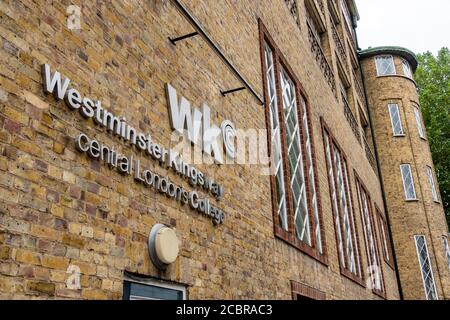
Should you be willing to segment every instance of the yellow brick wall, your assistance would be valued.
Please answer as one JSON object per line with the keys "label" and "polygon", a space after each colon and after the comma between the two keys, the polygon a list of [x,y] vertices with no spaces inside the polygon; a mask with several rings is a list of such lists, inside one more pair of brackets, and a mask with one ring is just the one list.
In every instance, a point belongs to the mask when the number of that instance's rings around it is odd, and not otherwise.
{"label": "yellow brick wall", "polygon": [[[372,291],[340,276],[320,122],[322,116],[348,157],[353,197],[357,200],[353,168],[368,188],[373,201],[382,209],[380,183],[344,116],[342,104],[336,100],[311,53],[305,22],[298,28],[283,1],[184,1],[189,9],[261,97],[263,93],[257,17],[261,18],[307,92],[310,102],[329,266],[324,266],[287,244],[274,238],[269,177],[260,175],[260,166],[243,165],[198,167],[225,187],[225,195],[219,205],[227,211],[224,225],[214,227],[209,220],[165,197],[135,183],[130,176],[123,176],[75,151],[73,140],[81,131],[130,155],[131,149],[50,96],[43,93],[40,66],[45,63],[67,76],[82,94],[100,99],[105,108],[127,116],[128,123],[152,135],[153,139],[164,146],[170,146],[170,129],[164,84],[169,82],[196,107],[206,100],[212,109],[211,119],[214,124],[230,118],[239,129],[266,129],[264,110],[249,93],[245,91],[223,98],[220,91],[241,85],[200,36],[172,45],[167,38],[191,32],[192,28],[169,0],[94,2],[84,1],[78,3],[82,10],[80,31],[70,31],[66,25],[67,1],[42,4],[29,0],[0,3],[0,208],[0,298],[121,299],[125,271],[187,284],[190,299],[218,298],[291,299],[290,279],[301,282],[326,293],[327,299],[377,299]],[[159,272],[150,262],[147,251],[147,233],[156,222],[174,226],[181,243],[180,257],[166,272]],[[388,265],[383,265],[388,300],[399,298],[395,273]],[[67,265],[77,265],[82,273],[80,290],[66,289]],[[187,183],[144,157],[137,155],[147,166],[181,184]],[[367,266],[359,207],[355,210],[364,270]],[[304,16],[303,1],[298,1],[300,14]]]}
{"label": "yellow brick wall", "polygon": [[[375,135],[381,166],[395,248],[399,266],[400,278],[405,299],[425,299],[425,294],[414,239],[414,235],[425,235],[439,298],[449,299],[449,271],[445,256],[442,237],[448,233],[447,225],[442,205],[433,201],[425,166],[430,166],[434,169],[428,142],[419,137],[418,131],[414,114],[414,105],[420,106],[415,83],[402,75],[402,68],[400,56],[394,56],[398,76],[391,76],[377,77],[374,57],[365,58],[361,63],[365,76],[370,108],[372,113]],[[400,170],[400,164],[411,164],[418,201],[405,201],[405,195]],[[403,126],[405,137],[394,137],[388,109],[388,103],[398,103]]]}

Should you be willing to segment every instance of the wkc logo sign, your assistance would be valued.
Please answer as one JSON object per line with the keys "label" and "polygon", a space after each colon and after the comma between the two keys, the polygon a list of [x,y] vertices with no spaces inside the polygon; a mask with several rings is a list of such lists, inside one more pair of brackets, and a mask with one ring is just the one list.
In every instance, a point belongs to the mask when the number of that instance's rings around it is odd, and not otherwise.
{"label": "wkc logo sign", "polygon": [[178,100],[177,92],[170,84],[166,84],[167,96],[168,96],[170,116],[170,122],[172,129],[180,134],[185,134],[187,140],[196,145],[201,146],[204,153],[212,156],[217,163],[224,164],[223,150],[225,149],[225,154],[233,160],[236,156],[235,141],[236,131],[233,123],[229,120],[223,121],[220,128],[211,124],[210,115],[210,107],[204,102],[201,109],[195,108],[191,109],[191,105],[189,101],[182,96]]}

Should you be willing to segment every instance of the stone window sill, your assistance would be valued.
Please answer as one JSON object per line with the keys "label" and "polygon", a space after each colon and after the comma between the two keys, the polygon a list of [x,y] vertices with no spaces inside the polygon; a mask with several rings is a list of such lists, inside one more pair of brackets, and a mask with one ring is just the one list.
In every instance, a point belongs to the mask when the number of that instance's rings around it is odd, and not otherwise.
{"label": "stone window sill", "polygon": [[381,78],[392,77],[402,78],[406,79],[410,81],[417,87],[417,84],[414,79],[408,77],[403,75],[397,74],[392,74],[388,75],[378,75],[377,78]]}

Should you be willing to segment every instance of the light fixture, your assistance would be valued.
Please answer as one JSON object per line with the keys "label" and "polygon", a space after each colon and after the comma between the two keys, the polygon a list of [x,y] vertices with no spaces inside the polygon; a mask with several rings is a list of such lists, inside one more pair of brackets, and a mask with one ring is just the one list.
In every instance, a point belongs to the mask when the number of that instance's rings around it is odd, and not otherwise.
{"label": "light fixture", "polygon": [[169,265],[175,262],[178,256],[179,252],[179,241],[177,236],[174,230],[162,224],[156,224],[151,230],[149,234],[148,241],[148,249],[151,260],[156,267],[161,270],[165,270]]}

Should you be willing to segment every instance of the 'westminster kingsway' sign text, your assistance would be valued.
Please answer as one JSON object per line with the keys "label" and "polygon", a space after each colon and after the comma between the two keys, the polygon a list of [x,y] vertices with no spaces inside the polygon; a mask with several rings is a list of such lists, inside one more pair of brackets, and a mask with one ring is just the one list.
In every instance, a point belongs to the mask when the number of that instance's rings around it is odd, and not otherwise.
{"label": "'westminster kingsway' sign text", "polygon": [[[53,94],[58,100],[63,100],[71,110],[77,110],[86,120],[91,119],[98,125],[105,128],[107,132],[116,136],[158,162],[162,166],[172,169],[177,174],[187,179],[192,187],[198,187],[211,194],[216,200],[220,200],[223,195],[223,188],[216,182],[193,166],[183,161],[180,155],[172,150],[165,148],[152,140],[151,136],[138,131],[127,123],[125,117],[117,116],[102,107],[101,101],[95,101],[87,97],[83,97],[76,89],[69,87],[71,80],[67,78],[62,78],[58,71],[52,73],[49,66],[45,63],[42,67],[44,86],[44,92]],[[75,138],[75,145],[78,151],[86,153],[89,157],[100,160],[112,168],[123,174],[133,175],[134,180],[165,195],[191,207],[197,211],[211,218],[214,224],[221,224],[224,220],[224,212],[220,209],[213,206],[208,198],[201,199],[196,191],[188,191],[172,182],[166,177],[162,177],[152,171],[141,168],[140,160],[118,153],[114,148],[103,144],[82,133]],[[212,150],[214,155],[217,146],[210,141],[206,150]],[[168,85],[169,95],[176,95],[175,89]],[[175,112],[175,101],[171,100],[171,114]],[[203,121],[208,121],[203,113]],[[182,129],[178,124],[175,129]],[[179,113],[176,119],[181,119]],[[186,106],[182,100],[182,105]]]}

